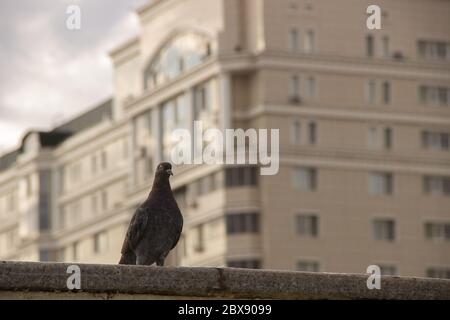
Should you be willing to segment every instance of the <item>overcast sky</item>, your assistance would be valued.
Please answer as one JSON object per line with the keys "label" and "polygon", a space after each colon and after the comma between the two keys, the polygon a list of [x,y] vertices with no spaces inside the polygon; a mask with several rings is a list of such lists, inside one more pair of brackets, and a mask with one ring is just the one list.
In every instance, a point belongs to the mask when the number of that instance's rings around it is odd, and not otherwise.
{"label": "overcast sky", "polygon": [[[112,94],[112,66],[107,53],[139,32],[138,20],[134,13],[135,9],[148,2],[148,0],[125,0],[119,1],[97,0],[0,0],[0,154],[10,150],[16,146],[25,132],[31,128],[48,129],[102,101]],[[68,16],[66,12],[68,5],[78,5],[81,10],[81,30],[70,30],[65,26]]]}

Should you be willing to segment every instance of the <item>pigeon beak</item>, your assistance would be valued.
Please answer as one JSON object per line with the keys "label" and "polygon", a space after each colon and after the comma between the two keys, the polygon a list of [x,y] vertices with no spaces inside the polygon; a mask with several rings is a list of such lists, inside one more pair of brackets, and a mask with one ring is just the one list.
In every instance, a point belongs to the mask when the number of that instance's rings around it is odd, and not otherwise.
{"label": "pigeon beak", "polygon": [[167,174],[168,174],[172,176],[173,176],[173,173],[171,169],[168,169],[166,170]]}

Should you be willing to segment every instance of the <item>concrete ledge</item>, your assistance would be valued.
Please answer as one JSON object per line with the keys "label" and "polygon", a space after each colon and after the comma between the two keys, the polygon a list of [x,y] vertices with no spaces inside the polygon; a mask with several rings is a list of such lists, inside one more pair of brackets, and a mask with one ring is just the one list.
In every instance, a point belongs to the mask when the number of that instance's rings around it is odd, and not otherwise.
{"label": "concrete ledge", "polygon": [[313,273],[223,268],[186,268],[102,265],[77,264],[81,271],[81,290],[71,291],[67,288],[67,280],[71,274],[67,274],[67,267],[73,264],[55,263],[11,262],[0,262],[0,299],[197,299],[201,298],[226,299],[390,299],[450,299],[450,280],[382,276],[380,290],[369,290],[366,285],[368,275],[360,274],[347,274]]}

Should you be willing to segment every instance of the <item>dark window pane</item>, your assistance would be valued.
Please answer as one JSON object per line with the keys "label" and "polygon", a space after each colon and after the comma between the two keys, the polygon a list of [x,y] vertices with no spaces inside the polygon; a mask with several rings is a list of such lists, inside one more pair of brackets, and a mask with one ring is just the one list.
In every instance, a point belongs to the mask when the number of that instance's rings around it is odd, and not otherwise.
{"label": "dark window pane", "polygon": [[316,190],[317,186],[317,173],[316,169],[310,169],[310,184],[311,190]]}
{"label": "dark window pane", "polygon": [[419,97],[422,104],[426,104],[427,102],[427,94],[428,90],[426,86],[421,86],[419,90]]}
{"label": "dark window pane", "polygon": [[253,233],[259,231],[259,217],[258,213],[245,213],[241,214],[230,214],[226,215],[226,224],[227,234],[248,233]]}
{"label": "dark window pane", "polygon": [[310,122],[309,125],[309,140],[310,144],[315,144],[316,142],[316,124],[314,122]]}
{"label": "dark window pane", "polygon": [[429,146],[429,132],[425,131],[423,131],[422,134],[422,143],[424,148],[428,148]]}
{"label": "dark window pane", "polygon": [[446,224],[445,227],[445,238],[448,242],[450,239],[450,224]]}
{"label": "dark window pane", "polygon": [[229,215],[227,216],[226,217],[226,224],[227,234],[231,234],[235,233],[235,231],[232,219],[234,217],[230,215]]}
{"label": "dark window pane", "polygon": [[385,148],[390,149],[392,145],[392,129],[390,128],[385,128]]}
{"label": "dark window pane", "polygon": [[426,223],[425,226],[425,235],[427,239],[431,239],[433,236],[433,227],[432,223]]}
{"label": "dark window pane", "polygon": [[318,234],[318,217],[316,216],[311,216],[311,220],[312,224],[311,233],[312,236],[317,236]]}
{"label": "dark window pane", "polygon": [[367,35],[366,38],[366,53],[368,57],[373,57],[374,53],[374,40],[372,35]]}
{"label": "dark window pane", "polygon": [[384,82],[383,87],[383,100],[385,104],[389,104],[391,100],[391,88],[390,83],[386,82]]}
{"label": "dark window pane", "polygon": [[423,179],[423,188],[425,193],[429,193],[430,191],[430,177],[426,176]]}

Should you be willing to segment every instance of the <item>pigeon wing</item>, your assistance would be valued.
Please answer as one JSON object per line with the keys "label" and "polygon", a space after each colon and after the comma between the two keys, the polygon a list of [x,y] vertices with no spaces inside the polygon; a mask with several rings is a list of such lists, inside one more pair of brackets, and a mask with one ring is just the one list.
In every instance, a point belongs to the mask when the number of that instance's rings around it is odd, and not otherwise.
{"label": "pigeon wing", "polygon": [[182,231],[183,224],[183,220],[181,220],[179,228],[176,232],[177,232],[175,236],[173,244],[170,250],[172,250],[177,244],[180,238]]}
{"label": "pigeon wing", "polygon": [[139,242],[142,238],[147,228],[148,220],[149,216],[148,209],[144,208],[142,207],[137,208],[131,220],[124,242],[122,248],[121,253],[124,254],[131,250],[134,250],[137,246]]}

